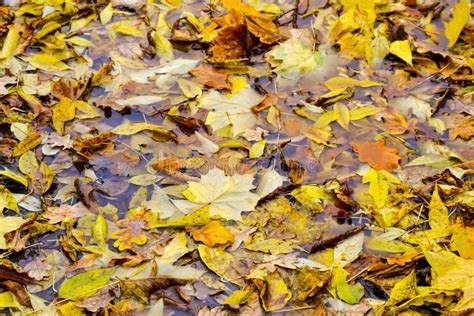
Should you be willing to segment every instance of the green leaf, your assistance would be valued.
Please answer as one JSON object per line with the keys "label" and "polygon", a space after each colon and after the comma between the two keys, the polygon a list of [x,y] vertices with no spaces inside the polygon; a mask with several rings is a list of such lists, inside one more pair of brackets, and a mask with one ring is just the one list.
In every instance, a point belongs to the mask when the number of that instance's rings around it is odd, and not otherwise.
{"label": "green leaf", "polygon": [[96,293],[100,289],[106,285],[115,272],[115,268],[108,268],[106,269],[97,269],[74,275],[74,276],[64,282],[59,289],[58,293],[58,297],[68,299],[77,299],[82,298],[89,297]]}
{"label": "green leaf", "polygon": [[332,272],[331,287],[336,290],[337,297],[343,301],[349,304],[357,304],[360,300],[364,294],[364,288],[359,282],[354,285],[348,285],[347,280],[348,272],[344,269],[342,267],[336,266]]}
{"label": "green leaf", "polygon": [[452,19],[448,23],[444,22],[446,39],[448,39],[448,46],[449,48],[453,47],[462,31],[465,25],[470,19],[470,13],[471,5],[470,0],[460,0],[460,2],[454,5],[454,11]]}
{"label": "green leaf", "polygon": [[429,206],[429,219],[430,227],[434,229],[437,228],[447,228],[449,225],[449,214],[447,208],[441,199],[438,192],[438,186],[436,185],[433,193],[431,199]]}

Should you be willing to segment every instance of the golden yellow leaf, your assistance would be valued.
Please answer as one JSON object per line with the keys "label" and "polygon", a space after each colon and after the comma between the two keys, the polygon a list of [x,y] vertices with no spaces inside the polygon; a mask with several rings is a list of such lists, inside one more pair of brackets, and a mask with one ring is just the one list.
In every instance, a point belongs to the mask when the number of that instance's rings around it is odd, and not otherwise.
{"label": "golden yellow leaf", "polygon": [[191,232],[194,240],[203,242],[206,246],[213,247],[217,244],[225,244],[234,242],[235,236],[231,233],[229,229],[224,226],[218,221],[212,221],[204,226]]}
{"label": "golden yellow leaf", "polygon": [[409,41],[408,40],[405,40],[401,41],[395,41],[390,44],[390,53],[400,58],[410,65],[412,66],[412,54]]}
{"label": "golden yellow leaf", "polygon": [[466,23],[469,21],[470,17],[471,1],[469,0],[461,0],[454,5],[454,11],[452,19],[448,23],[444,22],[446,39],[448,39],[448,46],[449,48],[453,47],[462,31]]}
{"label": "golden yellow leaf", "polygon": [[377,82],[370,80],[359,80],[351,78],[345,77],[333,77],[325,82],[324,85],[329,89],[333,91],[339,89],[344,88],[361,87],[382,86],[385,84],[378,82]]}
{"label": "golden yellow leaf", "polygon": [[13,27],[10,27],[9,31],[3,43],[2,49],[0,53],[0,60],[2,59],[6,59],[14,55],[14,54],[19,42],[20,36],[19,32],[15,28],[15,26],[11,26]]}
{"label": "golden yellow leaf", "polygon": [[29,62],[32,66],[37,68],[43,70],[51,72],[64,71],[69,69],[70,67],[66,64],[52,55],[44,53],[40,53],[35,55],[29,60]]}
{"label": "golden yellow leaf", "polygon": [[64,134],[64,126],[65,122],[69,121],[74,119],[75,115],[75,106],[71,99],[63,96],[57,104],[52,107],[53,114],[52,119],[52,123],[54,128],[60,135]]}
{"label": "golden yellow leaf", "polygon": [[449,215],[448,210],[441,199],[438,192],[438,186],[436,185],[432,195],[431,200],[429,206],[429,221],[431,229],[442,228],[447,228],[449,225]]}

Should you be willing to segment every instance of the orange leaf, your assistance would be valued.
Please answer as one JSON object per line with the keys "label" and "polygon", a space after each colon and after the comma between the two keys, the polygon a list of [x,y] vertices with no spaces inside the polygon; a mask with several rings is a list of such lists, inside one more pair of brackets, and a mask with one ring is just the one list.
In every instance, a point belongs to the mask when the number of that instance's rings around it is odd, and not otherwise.
{"label": "orange leaf", "polygon": [[219,221],[212,221],[204,226],[192,232],[192,237],[197,241],[203,242],[206,246],[213,247],[217,244],[225,244],[228,242],[234,242],[235,236],[231,233],[229,229],[221,225]]}
{"label": "orange leaf", "polygon": [[358,157],[361,162],[366,162],[373,168],[377,170],[385,170],[390,171],[398,167],[398,162],[400,158],[398,155],[398,150],[395,148],[385,147],[385,140],[377,140],[376,142],[362,141],[352,141],[351,144],[355,152],[358,153]]}
{"label": "orange leaf", "polygon": [[201,65],[189,72],[195,77],[198,82],[207,86],[212,87],[218,89],[224,89],[231,90],[231,84],[227,80],[228,76],[228,72],[217,72],[213,67]]}

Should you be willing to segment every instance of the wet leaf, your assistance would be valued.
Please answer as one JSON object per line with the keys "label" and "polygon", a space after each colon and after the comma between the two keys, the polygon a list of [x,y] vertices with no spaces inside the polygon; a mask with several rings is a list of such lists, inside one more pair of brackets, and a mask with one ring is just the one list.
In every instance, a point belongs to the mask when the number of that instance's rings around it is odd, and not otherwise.
{"label": "wet leaf", "polygon": [[373,168],[377,170],[385,170],[390,171],[397,168],[400,157],[396,148],[391,148],[386,146],[384,140],[380,139],[375,142],[363,141],[352,141],[351,144],[354,150],[358,155],[359,160],[362,162],[366,162]]}
{"label": "wet leaf", "polygon": [[409,41],[407,40],[403,40],[405,41],[396,41],[391,43],[390,46],[390,53],[395,55],[403,60],[412,66],[412,54]]}
{"label": "wet leaf", "polygon": [[231,86],[227,79],[228,79],[228,73],[224,72],[218,72],[212,67],[201,64],[197,68],[193,69],[190,73],[195,77],[198,82],[207,86],[212,87],[218,89],[225,89],[230,90]]}
{"label": "wet leaf", "polygon": [[441,199],[438,192],[438,186],[436,185],[432,195],[431,200],[429,206],[429,221],[431,228],[435,229],[438,228],[447,228],[449,225],[449,217],[448,210]]}
{"label": "wet leaf", "polygon": [[235,236],[226,227],[221,225],[219,221],[213,221],[200,228],[192,231],[192,236],[194,240],[203,242],[207,247],[213,247],[218,244],[225,244],[234,242]]}
{"label": "wet leaf", "polygon": [[445,35],[448,40],[448,46],[449,48],[453,47],[457,40],[465,25],[470,19],[470,11],[471,5],[470,1],[466,0],[461,0],[454,5],[454,10],[452,18],[448,23],[444,22],[445,30]]}
{"label": "wet leaf", "polygon": [[249,191],[254,188],[252,175],[238,175],[226,176],[223,170],[215,168],[210,170],[207,174],[202,176],[200,182],[188,182],[189,187],[181,193],[192,203],[185,203],[181,201],[174,201],[175,205],[181,210],[189,213],[205,206],[209,207],[209,212],[210,216],[218,216],[230,220],[239,220],[241,217],[241,213],[251,211],[256,204],[258,199],[258,195]]}
{"label": "wet leaf", "polygon": [[107,269],[97,269],[77,274],[63,282],[61,286],[58,291],[58,297],[74,300],[87,297],[94,295],[97,291],[108,284],[110,279],[115,273],[115,268],[109,268]]}
{"label": "wet leaf", "polygon": [[52,55],[41,53],[34,55],[29,61],[29,62],[32,66],[37,68],[43,70],[51,72],[64,71],[70,69],[70,67],[66,64]]}

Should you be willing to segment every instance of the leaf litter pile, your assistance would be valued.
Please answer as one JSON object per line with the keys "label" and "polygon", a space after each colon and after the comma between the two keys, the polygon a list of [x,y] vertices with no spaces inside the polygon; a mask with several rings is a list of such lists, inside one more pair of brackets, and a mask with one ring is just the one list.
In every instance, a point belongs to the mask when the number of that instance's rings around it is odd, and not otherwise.
{"label": "leaf litter pile", "polygon": [[0,216],[0,309],[9,314],[40,315],[135,315],[188,314],[211,315],[275,313],[297,315],[396,315],[468,314],[474,310],[474,207],[473,176],[474,26],[470,1],[314,0],[213,0],[109,1],[39,0],[31,1],[4,1],[0,9]]}

